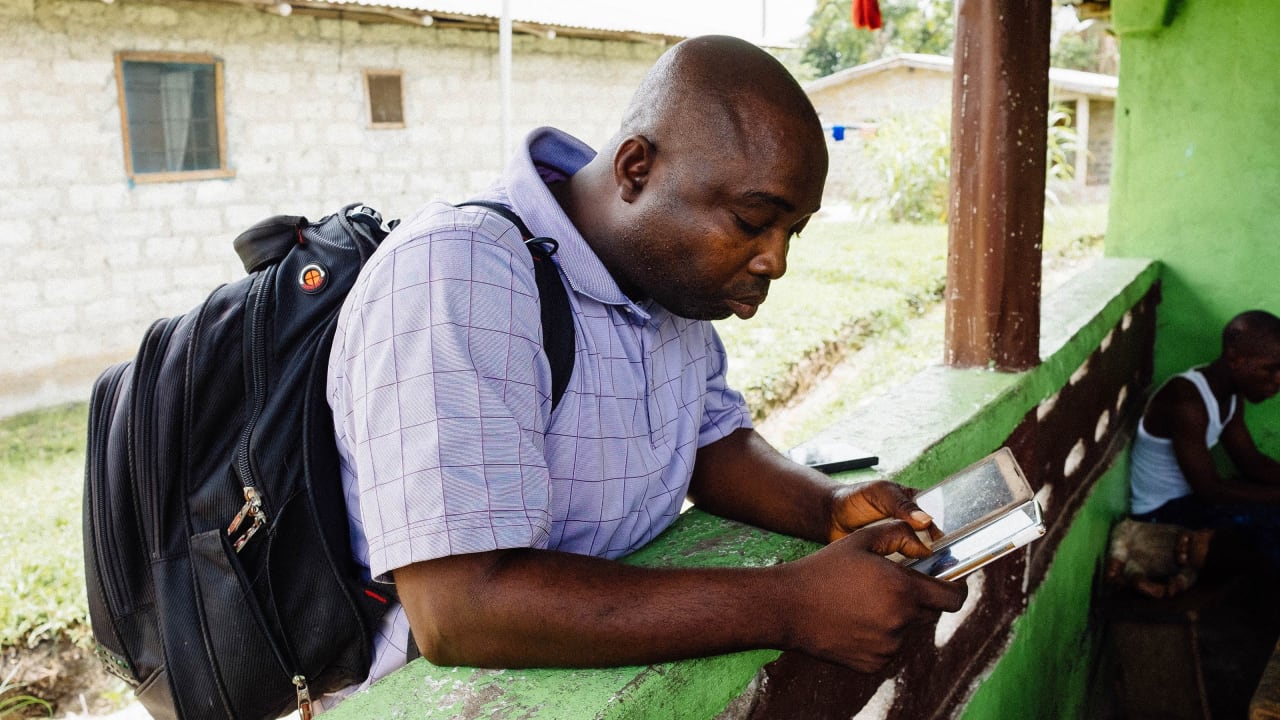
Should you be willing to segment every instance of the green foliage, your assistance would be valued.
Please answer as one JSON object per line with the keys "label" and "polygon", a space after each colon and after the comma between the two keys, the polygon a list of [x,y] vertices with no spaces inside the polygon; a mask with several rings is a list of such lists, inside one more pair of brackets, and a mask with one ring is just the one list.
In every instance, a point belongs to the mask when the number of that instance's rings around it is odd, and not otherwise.
{"label": "green foliage", "polygon": [[[862,206],[863,219],[868,221],[883,220],[894,222],[933,223],[946,221],[949,204],[950,116],[944,108],[931,113],[899,116],[885,120],[877,126],[875,135],[866,145],[867,156],[884,181],[881,197]],[[1074,153],[1078,151],[1077,134],[1071,123],[1071,114],[1065,107],[1055,106],[1049,110],[1046,143],[1046,173],[1049,180],[1070,180],[1074,172]],[[1057,204],[1057,197],[1046,189],[1048,201]]]}
{"label": "green foliage", "polygon": [[1096,256],[1101,250],[1107,224],[1107,203],[1099,203],[1059,206],[1051,213],[1046,212],[1046,220],[1043,231],[1042,252],[1046,266],[1051,263],[1065,261],[1069,264],[1085,258]]}
{"label": "green foliage", "polygon": [[945,109],[941,108],[932,113],[900,116],[886,120],[877,126],[875,136],[866,146],[868,156],[884,180],[883,197],[864,208],[871,218],[883,218],[895,222],[934,223],[946,221],[949,193],[950,119]]}
{"label": "green foliage", "polygon": [[1102,73],[1115,74],[1118,63],[1118,46],[1105,25],[1092,20],[1080,21],[1073,6],[1060,6],[1055,8],[1052,18],[1050,50],[1050,63],[1055,67]]}
{"label": "green foliage", "polygon": [[87,409],[84,403],[23,414],[0,422],[0,446],[5,460],[0,464],[0,499],[6,517],[0,535],[0,646],[33,645],[62,634],[76,641],[86,640],[87,610],[84,587],[81,529],[81,502]]}
{"label": "green foliage", "polygon": [[30,717],[33,710],[37,708],[42,709],[47,716],[53,717],[53,706],[47,701],[21,692],[23,684],[12,682],[21,666],[16,664],[0,682],[0,719]]}
{"label": "green foliage", "polygon": [[1051,66],[1088,71],[1094,71],[1100,50],[1100,43],[1097,35],[1088,35],[1081,33],[1066,33],[1051,48]]}
{"label": "green foliage", "polygon": [[880,0],[884,28],[874,31],[853,28],[851,17],[851,0],[819,0],[809,20],[809,30],[803,41],[804,61],[818,77],[884,57],[908,53],[951,54],[954,33],[953,4],[952,0]]}
{"label": "green foliage", "polygon": [[1048,178],[1059,180],[1071,180],[1075,169],[1073,162],[1074,154],[1079,150],[1077,130],[1072,123],[1072,114],[1066,107],[1059,105],[1050,108],[1048,116],[1048,130],[1046,140],[1046,170]]}
{"label": "green foliage", "polygon": [[[815,348],[840,336],[840,328],[856,324],[850,318],[871,316],[871,320],[860,325],[865,331],[844,341],[857,354],[841,364],[803,406],[763,418],[760,429],[777,447],[790,447],[807,440],[866,401],[907,380],[925,367],[942,362],[944,336],[942,302],[945,279],[946,228],[942,226],[881,224],[872,226],[850,222],[824,221],[806,230],[827,253],[802,253],[809,243],[795,245],[789,274],[776,284],[760,314],[750,322],[726,321],[717,324],[729,353],[732,385],[747,389],[774,382]],[[1050,274],[1069,276],[1069,269],[1100,254],[1107,221],[1107,203],[1061,206],[1045,223],[1043,242],[1044,269],[1066,268]],[[792,311],[769,307],[776,300],[790,304],[792,293],[808,298],[804,311],[828,313],[826,333],[795,340],[783,352],[759,342],[772,336],[762,327],[753,335],[742,331],[758,322],[775,326]],[[847,265],[863,268],[856,281],[852,272],[846,285],[814,290],[806,277],[814,268]],[[754,362],[744,369],[735,361],[742,355],[752,356]],[[765,315],[766,307],[783,316]],[[883,286],[874,294],[869,287]],[[1046,289],[1058,284],[1049,280]]]}
{"label": "green foliage", "polygon": [[1047,203],[1046,216],[1051,218],[1053,209],[1061,204],[1057,195],[1053,188],[1053,181],[1067,182],[1075,176],[1074,160],[1076,152],[1087,152],[1087,148],[1081,147],[1078,142],[1078,133],[1072,123],[1073,115],[1065,106],[1060,105],[1049,108],[1049,124],[1046,139],[1046,167],[1047,181],[1045,193]]}
{"label": "green foliage", "polygon": [[[851,0],[817,0],[802,42],[801,62],[812,70],[799,73],[804,76],[822,77],[853,66],[904,53],[952,54],[955,34],[954,0],[880,0],[884,28],[875,31],[854,28],[851,19]],[[1117,45],[1102,23],[1078,20],[1074,8],[1060,5],[1053,13],[1050,53],[1052,66],[1094,72],[1114,74],[1118,59]]]}
{"label": "green foliage", "polygon": [[0,455],[6,460],[0,470],[0,481],[6,480],[7,475],[26,468],[39,467],[69,456],[74,457],[78,463],[84,450],[87,428],[87,404],[71,404],[23,414],[0,420]]}
{"label": "green foliage", "polygon": [[806,360],[827,353],[829,344],[854,346],[905,321],[940,298],[945,280],[946,228],[941,226],[865,226],[855,222],[814,221],[792,244],[786,277],[772,285],[768,300],[750,322],[732,318],[715,323],[730,355],[730,383],[745,394],[757,419],[792,396],[796,388],[804,384],[813,367]]}

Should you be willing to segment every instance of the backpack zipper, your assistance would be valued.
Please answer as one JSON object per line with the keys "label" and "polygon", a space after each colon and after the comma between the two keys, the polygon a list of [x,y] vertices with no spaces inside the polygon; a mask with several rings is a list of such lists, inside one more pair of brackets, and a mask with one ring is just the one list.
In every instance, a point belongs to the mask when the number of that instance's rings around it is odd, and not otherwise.
{"label": "backpack zipper", "polygon": [[[256,280],[251,291],[250,343],[249,368],[253,406],[250,416],[243,429],[237,444],[236,468],[242,485],[245,502],[227,529],[228,536],[233,538],[232,543],[236,552],[240,551],[245,545],[269,520],[267,507],[269,500],[257,485],[250,459],[250,442],[265,403],[266,379],[265,333],[270,291],[273,286],[277,268],[273,265],[263,271]],[[252,524],[238,537],[234,537],[247,517],[252,517]]]}
{"label": "backpack zipper", "polygon": [[[272,265],[262,271],[251,289],[250,340],[249,370],[253,405],[250,416],[243,429],[237,445],[236,467],[243,485],[244,504],[234,517],[227,530],[228,539],[234,538],[231,545],[237,554],[259,530],[270,521],[266,507],[268,499],[256,482],[250,458],[250,442],[265,404],[267,380],[265,337],[270,295],[277,272],[277,265]],[[296,689],[297,703],[300,720],[313,720],[312,702],[306,678],[301,674],[293,674],[290,680]],[[247,518],[252,518],[252,524],[238,537],[234,537]],[[293,664],[280,656],[283,665],[287,668]]]}
{"label": "backpack zipper", "polygon": [[[90,440],[90,447],[99,448],[103,451],[95,454],[94,469],[90,476],[89,488],[91,495],[89,502],[94,512],[92,528],[95,546],[94,555],[97,567],[99,584],[102,590],[113,630],[115,619],[128,613],[124,592],[119,584],[123,574],[118,555],[110,551],[119,548],[119,544],[111,530],[114,526],[110,521],[106,500],[107,492],[107,461],[105,457],[112,416],[116,408],[119,391],[126,367],[118,366],[113,369],[107,386],[91,404],[99,409],[93,420],[93,436]],[[134,490],[130,487],[130,498]]]}
{"label": "backpack zipper", "polygon": [[229,538],[235,537],[236,533],[246,518],[251,516],[253,520],[252,524],[239,537],[232,541],[233,549],[238,553],[248,541],[267,521],[266,513],[262,509],[262,500],[254,486],[247,485],[243,488],[245,503],[234,517],[227,529],[227,534]]}
{"label": "backpack zipper", "polygon": [[293,675],[292,682],[297,689],[297,703],[300,720],[313,720],[312,702],[305,676],[299,675]]}
{"label": "backpack zipper", "polygon": [[[140,357],[135,361],[132,388],[133,394],[130,418],[127,427],[129,474],[133,481],[136,500],[140,507],[145,503],[147,516],[154,523],[148,535],[145,517],[139,514],[139,532],[151,560],[160,560],[165,532],[161,510],[161,492],[154,429],[150,423],[154,416],[153,409],[157,387],[156,379],[162,367],[173,334],[181,318],[170,318],[155,322],[147,334]],[[134,417],[144,419],[139,428],[133,421]]]}

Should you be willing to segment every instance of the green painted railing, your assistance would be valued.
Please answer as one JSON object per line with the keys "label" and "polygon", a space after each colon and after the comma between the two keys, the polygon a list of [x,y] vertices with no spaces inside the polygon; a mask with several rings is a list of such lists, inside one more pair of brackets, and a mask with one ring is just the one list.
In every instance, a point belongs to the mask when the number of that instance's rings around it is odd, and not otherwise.
{"label": "green painted railing", "polygon": [[[933,367],[822,433],[817,439],[843,437],[875,450],[882,460],[876,469],[845,474],[844,480],[859,481],[885,476],[914,487],[925,487],[1001,445],[1026,416],[1064,387],[1158,280],[1158,266],[1143,259],[1105,259],[1096,261],[1044,301],[1040,366],[1019,374]],[[419,659],[325,714],[330,720],[381,718],[711,718],[721,714],[779,652],[764,650],[657,665],[596,670],[491,670],[437,667]],[[1081,646],[1088,601],[1087,589],[1112,519],[1124,509],[1123,471],[1103,472],[1063,538],[1042,582],[1015,623],[1004,655],[983,673],[984,680],[965,694],[966,718],[1009,717],[996,709],[1050,703],[1066,710],[1060,717],[1080,716],[1091,648]],[[694,509],[682,516],[669,530],[626,562],[657,566],[762,566],[792,560],[813,551],[817,546],[714,517]]]}

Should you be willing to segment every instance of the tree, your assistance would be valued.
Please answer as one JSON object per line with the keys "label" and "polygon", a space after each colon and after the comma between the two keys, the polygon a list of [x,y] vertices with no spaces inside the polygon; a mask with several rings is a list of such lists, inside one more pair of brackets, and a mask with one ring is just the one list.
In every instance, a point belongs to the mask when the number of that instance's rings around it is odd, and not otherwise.
{"label": "tree", "polygon": [[[888,118],[878,124],[875,135],[866,144],[867,157],[884,183],[861,209],[862,219],[872,222],[885,219],[895,222],[929,223],[946,221],[949,201],[949,178],[951,151],[950,114],[948,108],[939,108],[933,112],[900,115]],[[1046,145],[1046,172],[1048,180],[1070,180],[1073,172],[1072,158],[1080,149],[1070,113],[1063,106],[1050,107]],[[1058,204],[1058,199],[1047,184],[1046,199],[1053,204]]]}
{"label": "tree", "polygon": [[851,19],[851,0],[819,0],[809,20],[809,30],[804,40],[803,60],[818,77],[884,57],[908,53],[951,54],[954,34],[953,0],[879,0],[884,27],[876,31],[854,28]]}
{"label": "tree", "polygon": [[1109,74],[1117,74],[1119,57],[1117,41],[1106,25],[1095,20],[1079,20],[1074,6],[1061,6],[1054,9],[1051,36],[1051,66]]}

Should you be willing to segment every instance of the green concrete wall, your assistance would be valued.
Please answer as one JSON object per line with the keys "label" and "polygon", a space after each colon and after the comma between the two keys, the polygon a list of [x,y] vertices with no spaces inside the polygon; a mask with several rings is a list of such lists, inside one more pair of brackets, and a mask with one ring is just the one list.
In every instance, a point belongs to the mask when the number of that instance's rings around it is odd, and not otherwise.
{"label": "green concrete wall", "polygon": [[[1258,307],[1280,314],[1280,196],[1280,2],[1273,0],[1113,0],[1113,20],[1121,39],[1121,66],[1116,118],[1117,136],[1107,248],[1108,255],[1157,258],[1164,264],[1162,304],[1157,334],[1155,381],[1212,358],[1217,354],[1222,324],[1239,311]],[[1249,408],[1247,420],[1265,451],[1280,453],[1280,400]]]}
{"label": "green concrete wall", "polygon": [[1025,614],[1014,623],[1012,643],[984,683],[978,688],[962,715],[964,720],[996,720],[1006,718],[1092,718],[1095,693],[1093,670],[1101,652],[1099,631],[1090,615],[1093,598],[1095,570],[1105,550],[1111,524],[1126,511],[1128,496],[1128,455],[1126,450],[1098,482],[1056,551],[1049,573],[1028,604]]}

